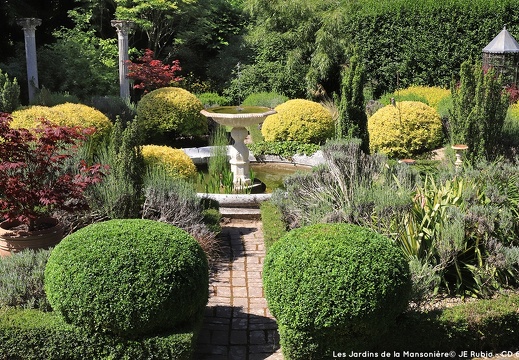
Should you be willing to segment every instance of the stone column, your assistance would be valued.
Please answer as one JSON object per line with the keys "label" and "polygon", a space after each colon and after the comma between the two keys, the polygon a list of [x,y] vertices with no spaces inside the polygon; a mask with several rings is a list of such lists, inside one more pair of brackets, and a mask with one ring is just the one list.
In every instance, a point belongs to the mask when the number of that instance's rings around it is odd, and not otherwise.
{"label": "stone column", "polygon": [[119,71],[120,93],[120,97],[124,99],[129,98],[130,94],[129,89],[129,79],[127,78],[128,70],[127,62],[129,59],[128,53],[129,49],[128,42],[128,35],[132,28],[134,23],[128,20],[112,20],[111,25],[116,28],[117,33],[118,37],[119,61]]}
{"label": "stone column", "polygon": [[36,46],[35,31],[37,26],[41,25],[41,19],[35,18],[22,18],[17,20],[17,24],[23,27],[25,38],[26,64],[27,66],[28,92],[30,104],[35,98],[39,87],[38,78],[37,59]]}

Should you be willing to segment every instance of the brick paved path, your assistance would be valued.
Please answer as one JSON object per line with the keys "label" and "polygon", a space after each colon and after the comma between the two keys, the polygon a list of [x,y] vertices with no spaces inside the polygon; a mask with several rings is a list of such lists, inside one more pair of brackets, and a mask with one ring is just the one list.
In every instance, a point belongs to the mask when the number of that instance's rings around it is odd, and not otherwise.
{"label": "brick paved path", "polygon": [[269,311],[263,293],[261,274],[265,254],[261,222],[253,220],[234,220],[223,228],[222,241],[222,258],[210,281],[210,297],[206,310],[203,327],[199,337],[194,360],[282,360],[276,323]]}

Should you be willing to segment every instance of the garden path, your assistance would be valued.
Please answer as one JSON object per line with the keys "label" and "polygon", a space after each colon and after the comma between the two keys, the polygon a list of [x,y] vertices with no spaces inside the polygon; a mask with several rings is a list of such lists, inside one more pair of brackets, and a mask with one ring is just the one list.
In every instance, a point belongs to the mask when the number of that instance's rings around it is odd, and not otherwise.
{"label": "garden path", "polygon": [[265,252],[261,222],[257,220],[248,220],[232,219],[230,223],[225,224],[222,230],[221,243],[222,256],[220,261],[212,273],[210,281],[210,297],[206,308],[203,326],[198,339],[197,350],[193,359],[200,360],[283,360],[279,344],[279,339],[276,322],[267,308],[267,304],[263,294],[262,276],[262,269]]}

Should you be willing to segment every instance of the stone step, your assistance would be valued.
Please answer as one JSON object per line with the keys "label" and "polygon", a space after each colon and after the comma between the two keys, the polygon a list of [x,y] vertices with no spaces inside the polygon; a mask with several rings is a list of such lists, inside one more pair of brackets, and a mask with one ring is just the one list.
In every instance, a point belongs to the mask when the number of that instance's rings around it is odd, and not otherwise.
{"label": "stone step", "polygon": [[220,207],[219,210],[222,217],[230,218],[235,219],[260,219],[261,217],[260,209],[258,208],[231,207]]}

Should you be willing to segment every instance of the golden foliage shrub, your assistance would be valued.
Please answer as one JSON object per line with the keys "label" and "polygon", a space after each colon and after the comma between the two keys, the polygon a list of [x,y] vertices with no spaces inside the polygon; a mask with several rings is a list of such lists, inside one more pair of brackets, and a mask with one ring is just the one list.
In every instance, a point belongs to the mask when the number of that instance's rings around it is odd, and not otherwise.
{"label": "golden foliage shrub", "polygon": [[319,144],[334,136],[335,124],[331,114],[320,104],[312,101],[301,99],[293,99],[277,106],[275,109],[277,113],[266,118],[261,129],[265,141],[295,141],[305,143],[312,143]]}
{"label": "golden foliage shrub", "polygon": [[401,96],[411,95],[412,94],[425,98],[430,106],[436,109],[438,108],[438,104],[446,97],[450,96],[450,90],[445,89],[438,87],[414,86],[412,86],[405,89],[394,92]]}
{"label": "golden foliage shrub", "polygon": [[146,166],[151,167],[156,166],[160,166],[164,168],[167,174],[175,178],[179,178],[186,179],[194,177],[196,174],[196,167],[191,159],[183,150],[173,148],[168,146],[150,145],[146,145],[142,147],[142,153]]}
{"label": "golden foliage shrub", "polygon": [[31,129],[38,125],[38,119],[44,118],[57,125],[74,127],[77,126],[84,128],[95,128],[96,130],[92,137],[94,139],[99,139],[108,134],[111,130],[113,125],[109,119],[103,113],[96,109],[82,104],[66,103],[51,107],[39,106],[34,106],[21,110],[16,111],[12,113],[13,120],[11,126],[17,128],[26,128]]}
{"label": "golden foliage shrub", "polygon": [[369,118],[368,125],[371,152],[380,152],[385,154],[391,158],[402,158],[411,157],[434,149],[441,145],[443,136],[442,127],[442,123],[439,115],[435,109],[421,102],[413,101],[404,101],[402,102],[397,102],[396,106],[392,105],[388,105],[380,109]]}
{"label": "golden foliage shrub", "polygon": [[519,102],[516,102],[509,107],[508,111],[508,115],[513,121],[518,122],[519,122]]}
{"label": "golden foliage shrub", "polygon": [[142,97],[137,106],[137,119],[141,128],[150,136],[163,134],[172,132],[176,135],[203,135],[208,132],[207,119],[199,113],[203,108],[202,104],[196,96],[188,91],[181,88],[173,87],[165,87],[150,92]]}

